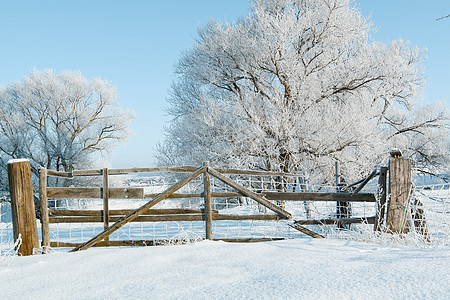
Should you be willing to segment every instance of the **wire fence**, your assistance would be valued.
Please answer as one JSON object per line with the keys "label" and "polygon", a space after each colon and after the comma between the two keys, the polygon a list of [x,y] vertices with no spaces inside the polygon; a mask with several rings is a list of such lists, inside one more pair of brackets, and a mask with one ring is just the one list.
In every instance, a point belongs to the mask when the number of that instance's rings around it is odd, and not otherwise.
{"label": "wire fence", "polygon": [[5,259],[14,253],[14,245],[15,241],[13,239],[12,216],[11,211],[11,205],[9,201],[9,195],[6,193],[2,193],[0,197],[0,261]]}
{"label": "wire fence", "polygon": [[449,182],[444,184],[439,184],[420,186],[415,186],[410,204],[411,204],[411,222],[410,227],[415,229],[416,232],[422,235],[429,235],[429,240],[436,245],[447,247],[450,247],[450,186]]}
{"label": "wire fence", "polygon": [[[450,219],[450,189],[448,183],[414,187],[410,203],[411,216],[408,220],[410,226],[418,237],[423,237],[425,232],[429,234],[429,245],[449,247]],[[110,236],[110,240],[165,240],[169,243],[181,240],[188,241],[204,239],[205,233],[205,221],[180,222],[169,221],[167,222],[142,222],[128,223]],[[303,234],[287,226],[288,220],[267,221],[251,220],[236,220],[230,221],[218,220],[213,222],[213,237],[218,239],[237,238],[304,238]],[[287,192],[336,192],[336,186],[310,184],[301,177],[295,177],[285,181],[276,176],[249,176],[231,176],[236,182],[257,193],[282,191]],[[50,241],[73,243],[82,243],[103,231],[103,223],[51,223],[50,228]],[[292,214],[294,220],[322,219],[335,218],[340,209],[335,201],[312,202],[308,201],[287,201],[283,203],[271,201],[282,206]],[[212,209],[226,215],[256,215],[273,213],[260,204],[247,197],[230,197],[226,198],[212,198]],[[155,175],[151,176],[117,176],[112,183],[117,186],[142,187],[145,194],[159,194],[180,179],[176,176]],[[10,203],[4,200],[0,204],[1,213],[0,222],[0,253],[3,257],[15,247],[12,236],[11,213]],[[61,210],[101,210],[104,202],[100,199],[48,199],[49,208]],[[166,199],[152,208],[164,208],[200,209],[204,207],[204,198]],[[351,216],[364,218],[376,216],[376,203],[354,202],[350,206]],[[109,209],[136,209],[149,200],[109,199]],[[203,180],[199,176],[176,193],[201,193],[203,189]],[[342,235],[342,230],[336,230],[335,226],[315,225],[308,228],[327,236]],[[211,178],[211,192],[232,192],[231,188],[215,178]],[[366,232],[374,230],[372,224],[352,224],[348,229],[352,232]],[[377,183],[374,181],[361,192],[377,193]],[[38,222],[38,230],[40,236],[40,222]]]}
{"label": "wire fence", "polygon": [[[142,222],[128,223],[110,236],[110,240],[177,240],[180,235],[194,239],[205,237],[205,225],[204,221],[174,222]],[[218,220],[213,222],[212,234],[215,239],[280,238],[290,238],[303,237],[303,234],[287,225],[291,221],[283,220]],[[317,185],[309,184],[302,176],[287,178],[282,178],[278,176],[267,176],[235,175],[230,177],[239,184],[257,193],[272,192],[336,192],[336,187],[331,185]],[[50,240],[66,243],[81,243],[103,231],[103,223],[58,223],[50,225]],[[338,211],[342,210],[335,201],[312,202],[308,201],[295,202],[287,201],[283,203],[271,201],[276,204],[281,205],[292,214],[294,219],[317,219],[336,218]],[[212,209],[221,214],[246,216],[266,214],[275,214],[264,206],[249,198],[240,196],[236,197],[212,198]],[[180,175],[126,176],[116,175],[113,184],[117,186],[142,187],[145,195],[161,193],[180,179]],[[48,199],[49,208],[61,210],[69,209],[74,210],[101,210],[104,202],[100,199]],[[196,198],[167,199],[154,206],[155,209],[204,209],[204,200],[201,196]],[[109,209],[135,209],[145,204],[148,200],[117,199],[109,199]],[[375,203],[352,203],[350,209],[353,217],[371,217],[375,215]],[[202,193],[204,188],[202,177],[198,177],[176,192],[183,194]],[[211,192],[216,193],[235,192],[232,188],[211,176]],[[375,184],[365,188],[364,192],[376,191]],[[319,226],[312,226],[319,231],[325,231]]]}

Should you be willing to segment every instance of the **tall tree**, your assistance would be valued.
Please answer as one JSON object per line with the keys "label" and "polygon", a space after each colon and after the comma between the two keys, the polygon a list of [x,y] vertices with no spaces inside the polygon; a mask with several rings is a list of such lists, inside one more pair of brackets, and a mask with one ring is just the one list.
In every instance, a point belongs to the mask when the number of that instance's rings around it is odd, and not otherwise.
{"label": "tall tree", "polygon": [[417,161],[432,163],[448,159],[448,113],[445,105],[438,109],[427,107],[414,110],[413,99],[418,96],[424,83],[420,71],[421,51],[400,39],[387,45],[371,40],[370,24],[348,0],[257,0],[252,2],[250,14],[237,22],[224,24],[212,21],[199,31],[199,35],[192,49],[184,53],[178,64],[171,92],[169,113],[174,119],[167,131],[167,139],[160,145],[158,157],[162,164],[199,163],[206,158],[216,165],[254,168],[290,172],[304,172],[325,182],[333,178],[333,160],[342,161],[342,173],[349,178],[358,177],[387,158],[389,149],[395,147],[403,149],[406,155],[415,157]]}
{"label": "tall tree", "polygon": [[130,122],[133,118],[133,113],[122,109],[118,103],[116,89],[106,81],[97,78],[92,80],[86,79],[79,71],[66,71],[58,74],[50,70],[39,71],[35,69],[21,81],[15,84],[8,85],[0,90],[0,148],[3,165],[10,158],[27,158],[31,160],[34,173],[37,174],[39,166],[64,171],[70,171],[75,168],[85,167],[94,153],[108,150],[115,143],[126,139]]}

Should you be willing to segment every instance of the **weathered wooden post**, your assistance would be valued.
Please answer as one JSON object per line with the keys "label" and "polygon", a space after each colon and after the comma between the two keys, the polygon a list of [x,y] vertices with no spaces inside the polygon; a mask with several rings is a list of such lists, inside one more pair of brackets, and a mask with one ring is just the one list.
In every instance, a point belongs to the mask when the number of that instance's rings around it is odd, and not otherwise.
{"label": "weathered wooden post", "polygon": [[399,234],[408,232],[407,221],[409,212],[408,207],[408,202],[411,189],[411,160],[407,159],[401,158],[401,151],[391,151],[389,171],[389,185],[390,197],[387,209],[386,232]]}
{"label": "weathered wooden post", "polygon": [[[350,218],[351,216],[351,203],[349,202],[341,201],[337,201],[336,208],[336,217],[337,219],[346,218]],[[340,163],[337,161],[335,161],[335,171],[336,189],[336,193],[338,193],[342,192],[341,189],[346,184],[343,184],[341,176],[340,167]],[[338,224],[338,228],[341,229],[350,229],[350,224]]]}
{"label": "weathered wooden post", "polygon": [[380,189],[378,202],[377,204],[376,219],[374,225],[374,230],[377,231],[381,231],[385,218],[386,203],[387,197],[387,176],[388,168],[386,167],[381,167],[378,182],[379,189]]}
{"label": "weathered wooden post", "polygon": [[[102,171],[103,183],[102,188],[103,208],[103,215],[104,229],[107,229],[109,226],[109,193],[108,168],[103,168]],[[109,236],[108,236],[103,239],[107,242],[109,241]]]}
{"label": "weathered wooden post", "polygon": [[202,164],[205,168],[204,175],[203,173],[204,179],[204,197],[205,207],[204,211],[205,219],[205,231],[206,239],[211,240],[212,240],[212,214],[211,197],[210,180],[210,176],[208,172],[209,165],[209,161],[207,161]]}
{"label": "weathered wooden post", "polygon": [[8,162],[8,173],[12,212],[13,226],[13,232],[14,240],[17,240],[20,234],[22,241],[22,243],[18,250],[18,253],[23,256],[32,255],[35,249],[39,249],[39,242],[36,221],[36,217],[33,192],[33,188],[31,174],[31,168],[29,160],[23,159],[15,159]]}
{"label": "weathered wooden post", "polygon": [[40,219],[41,223],[42,241],[41,246],[42,244],[43,253],[47,253],[50,247],[49,219],[48,207],[47,190],[47,169],[41,167],[40,172],[39,188],[40,206]]}

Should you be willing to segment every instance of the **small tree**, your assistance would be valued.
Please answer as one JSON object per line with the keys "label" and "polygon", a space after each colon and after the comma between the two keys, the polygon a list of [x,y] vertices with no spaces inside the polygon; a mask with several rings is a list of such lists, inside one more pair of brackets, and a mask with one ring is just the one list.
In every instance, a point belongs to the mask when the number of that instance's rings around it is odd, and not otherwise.
{"label": "small tree", "polygon": [[77,167],[86,167],[94,153],[108,150],[114,143],[126,139],[130,122],[134,114],[119,107],[116,91],[107,81],[99,79],[87,80],[79,71],[66,71],[58,74],[50,70],[39,71],[34,70],[20,82],[5,86],[0,92],[0,148],[3,166],[9,158],[29,158],[36,176],[40,166],[63,171],[70,171]]}
{"label": "small tree", "polygon": [[162,164],[185,163],[197,164],[206,159],[217,165],[290,172],[302,171],[323,181],[332,181],[334,160],[342,161],[342,175],[351,178],[358,177],[388,157],[389,148],[398,147],[422,161],[434,162],[449,158],[442,151],[448,141],[448,114],[444,105],[441,109],[414,110],[413,99],[420,92],[423,82],[419,67],[422,52],[405,41],[396,41],[388,45],[371,41],[369,23],[348,0],[255,0],[248,16],[230,25],[212,21],[202,28],[193,48],[183,55],[176,69],[177,76],[172,85],[169,112],[173,120],[167,131],[167,139],[160,145],[158,157]]}

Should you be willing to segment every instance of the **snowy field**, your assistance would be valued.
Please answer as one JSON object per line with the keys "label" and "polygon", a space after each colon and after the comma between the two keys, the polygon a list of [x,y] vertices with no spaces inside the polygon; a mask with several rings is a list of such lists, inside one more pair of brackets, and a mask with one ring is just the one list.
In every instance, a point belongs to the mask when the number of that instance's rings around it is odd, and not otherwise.
{"label": "snowy field", "polygon": [[[72,299],[146,299],[150,298],[165,299],[345,299],[450,299],[449,199],[449,185],[436,185],[416,188],[416,194],[423,204],[431,237],[432,243],[426,243],[415,234],[410,234],[400,238],[386,234],[378,235],[373,232],[372,225],[353,226],[351,231],[339,231],[333,226],[308,227],[326,235],[327,239],[312,239],[288,227],[285,221],[239,221],[215,221],[213,233],[214,237],[286,237],[288,240],[248,244],[203,241],[190,244],[151,247],[93,248],[78,253],[68,253],[66,248],[53,248],[50,254],[27,257],[12,256],[12,231],[7,212],[3,211],[3,221],[0,226],[0,299],[32,299],[39,298]],[[154,223],[137,223],[119,230],[112,239],[157,238],[178,238],[201,239],[204,235],[204,222],[158,222]],[[102,223],[92,224],[55,224],[51,226],[52,240],[82,242],[102,230]],[[259,213],[259,207],[248,206],[221,207],[221,213],[246,215]],[[335,203],[331,206],[311,206],[312,214],[332,214],[335,209]],[[305,208],[303,204],[292,206],[288,202],[287,209],[302,218]],[[357,212],[367,216],[374,213],[369,206]],[[181,203],[190,207],[196,203]],[[90,209],[94,204],[85,202]]]}
{"label": "snowy field", "polygon": [[28,257],[12,257],[0,265],[0,299],[164,299],[378,299],[448,299],[450,295],[450,249],[422,249],[402,247],[388,247],[366,243],[332,239],[318,240],[308,238],[249,244],[241,244],[206,241],[184,245],[135,248],[97,248],[75,253],[56,252],[51,254]]}

